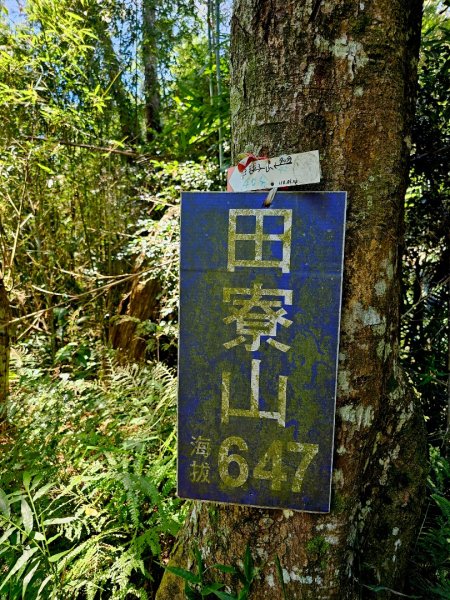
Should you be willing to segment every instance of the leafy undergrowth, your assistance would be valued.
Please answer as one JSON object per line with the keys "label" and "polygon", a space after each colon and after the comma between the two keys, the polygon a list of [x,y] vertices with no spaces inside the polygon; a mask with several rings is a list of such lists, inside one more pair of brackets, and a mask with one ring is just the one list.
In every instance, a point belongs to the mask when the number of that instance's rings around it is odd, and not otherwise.
{"label": "leafy undergrowth", "polygon": [[412,591],[421,595],[413,597],[423,598],[427,600],[449,600],[450,594],[450,463],[441,453],[439,448],[430,446],[430,475],[428,479],[428,500],[423,522],[413,554],[411,559],[414,567],[411,580]]}
{"label": "leafy undergrowth", "polygon": [[143,366],[119,367],[105,355],[100,359],[97,376],[88,378],[39,368],[36,358],[29,352],[16,358],[8,410],[8,421],[0,432],[0,600],[69,599],[103,599],[152,598],[162,572],[162,565],[183,517],[182,504],[175,497],[175,423],[176,379],[171,370],[161,364]]}

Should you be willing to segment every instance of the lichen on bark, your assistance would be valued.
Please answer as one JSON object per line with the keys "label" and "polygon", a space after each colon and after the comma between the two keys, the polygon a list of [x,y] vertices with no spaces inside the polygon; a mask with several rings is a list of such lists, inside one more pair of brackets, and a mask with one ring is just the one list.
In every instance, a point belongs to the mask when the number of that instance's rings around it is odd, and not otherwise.
{"label": "lichen on bark", "polygon": [[[197,543],[208,565],[216,563],[230,564],[240,559],[247,544],[262,572],[252,588],[251,600],[284,598],[276,562],[280,563],[287,596],[293,600],[353,600],[372,597],[369,587],[376,584],[401,592],[406,572],[409,550],[416,534],[426,474],[424,424],[416,400],[406,385],[398,363],[400,278],[400,251],[405,190],[420,31],[421,0],[321,0],[235,0],[232,24],[232,79],[231,102],[234,156],[251,147],[254,152],[271,156],[319,149],[323,175],[320,190],[348,190],[348,204],[343,304],[342,313],[332,507],[329,515],[217,505],[213,522],[208,504],[197,504],[180,535],[172,563],[187,567],[192,546]],[[167,573],[157,596],[158,600],[177,600],[184,597],[182,581]],[[389,598],[389,590],[377,594],[376,599]]]}

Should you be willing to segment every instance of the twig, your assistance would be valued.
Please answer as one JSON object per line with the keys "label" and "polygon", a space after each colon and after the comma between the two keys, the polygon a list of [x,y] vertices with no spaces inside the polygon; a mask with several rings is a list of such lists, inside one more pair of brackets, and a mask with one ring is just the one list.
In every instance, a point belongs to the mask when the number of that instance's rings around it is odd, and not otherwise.
{"label": "twig", "polygon": [[104,152],[112,154],[117,154],[133,158],[141,158],[147,155],[145,155],[134,151],[128,150],[121,150],[116,148],[100,146],[90,144],[74,142],[67,141],[58,139],[52,140],[47,138],[43,136],[32,136],[26,135],[21,137],[26,140],[45,142],[50,142],[71,147],[77,147],[99,152]]}
{"label": "twig", "polygon": [[312,8],[311,14],[309,19],[309,23],[312,23],[316,18],[319,11],[322,0],[315,0],[314,4]]}
{"label": "twig", "polygon": [[[64,272],[73,276],[77,276],[84,277],[90,279],[111,279],[116,280],[117,284],[141,274],[144,274],[150,271],[150,270],[137,273],[118,275],[112,276],[99,275],[95,276],[90,276],[78,274],[61,269]],[[51,291],[53,290],[47,290],[38,286],[32,284],[31,287],[37,290],[46,294],[66,297],[68,299],[75,299],[79,296],[68,296],[67,294]],[[92,289],[92,291],[102,290],[102,287]],[[112,284],[105,284],[104,288],[105,287]]]}
{"label": "twig", "polygon": [[439,154],[444,151],[450,149],[450,145],[446,145],[436,149],[428,151],[416,156],[412,156],[411,158],[411,162],[414,163],[417,161],[430,155]]}
{"label": "twig", "polygon": [[[63,302],[58,303],[44,309],[39,310],[24,316],[13,319],[9,322],[10,325],[14,325],[36,316],[40,316],[49,312],[56,308],[62,307],[66,305],[70,302],[76,302],[83,298],[106,291],[115,286],[132,279],[137,278],[152,272],[156,268],[172,264],[173,258],[158,265],[154,265],[152,268],[133,274],[122,277],[120,280],[111,282],[102,286],[92,289],[75,296],[70,296]],[[41,290],[47,293],[50,293],[46,290]]]}
{"label": "twig", "polygon": [[[170,207],[179,208],[180,205],[179,204],[175,204],[162,201],[158,199],[154,199],[151,197],[145,197],[145,200],[154,204]],[[129,236],[132,237],[134,236]]]}
{"label": "twig", "polygon": [[32,284],[31,287],[36,290],[43,293],[51,295],[64,297],[68,298],[67,294],[56,292],[49,290],[47,290],[38,286]]}
{"label": "twig", "polygon": [[395,595],[406,598],[415,599],[420,599],[420,597],[418,596],[412,595],[408,595],[397,591],[391,588],[383,586],[372,586],[364,584],[362,584],[362,586],[372,591],[374,591],[373,587],[375,587],[381,591],[387,591]]}
{"label": "twig", "polygon": [[13,246],[10,257],[9,265],[9,269],[12,270],[18,242],[20,232],[25,225],[33,216],[31,213],[26,216],[20,223],[19,221],[21,217],[23,207],[24,199],[22,196],[20,207],[20,211],[18,215],[19,219],[18,221],[14,239]]}
{"label": "twig", "polygon": [[8,192],[5,192],[5,196],[11,205],[18,216],[20,215],[19,210],[15,205]]}
{"label": "twig", "polygon": [[413,311],[417,306],[435,293],[437,289],[449,282],[450,282],[450,275],[439,282],[437,283],[435,287],[431,289],[429,293],[423,296],[405,312],[402,316],[402,318],[406,317],[409,313]]}
{"label": "twig", "polygon": [[127,234],[122,232],[103,229],[100,229],[92,227],[87,227],[87,230],[91,232],[100,233],[111,233],[117,236],[119,236],[127,238],[133,238],[136,236],[129,234]]}
{"label": "twig", "polygon": [[24,337],[28,332],[32,330],[36,330],[39,332],[42,330],[37,326],[38,318],[36,318],[31,325],[30,325],[23,331],[20,334],[17,338],[17,342],[18,341]]}
{"label": "twig", "polygon": [[78,273],[61,268],[60,267],[60,271],[76,278],[92,279],[97,280],[104,279],[102,280],[111,279],[121,279],[130,276],[134,276],[136,273],[130,273],[119,275],[104,275],[100,274],[90,275],[82,273]]}

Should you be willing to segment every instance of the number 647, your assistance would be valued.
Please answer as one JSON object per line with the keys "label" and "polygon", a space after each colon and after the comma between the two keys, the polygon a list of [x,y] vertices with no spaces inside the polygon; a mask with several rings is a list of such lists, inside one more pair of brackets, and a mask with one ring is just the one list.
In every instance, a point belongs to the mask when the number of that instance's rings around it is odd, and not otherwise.
{"label": "number 647", "polygon": [[[292,481],[291,490],[295,492],[300,492],[305,475],[308,468],[320,447],[316,444],[290,442],[284,443],[276,439],[270,446],[261,459],[254,468],[252,476],[256,479],[267,480],[271,481],[271,490],[281,490],[282,482],[287,481],[287,475],[283,465],[283,446],[285,445],[288,452],[301,453],[300,461]],[[247,460],[238,452],[229,453],[234,448],[242,452],[248,452],[248,445],[242,437],[232,436],[225,439],[220,446],[218,454],[218,465],[220,478],[227,487],[239,487],[245,484],[249,476],[249,468]],[[238,474],[233,467],[233,473],[230,473],[230,467],[233,463],[238,466]]]}

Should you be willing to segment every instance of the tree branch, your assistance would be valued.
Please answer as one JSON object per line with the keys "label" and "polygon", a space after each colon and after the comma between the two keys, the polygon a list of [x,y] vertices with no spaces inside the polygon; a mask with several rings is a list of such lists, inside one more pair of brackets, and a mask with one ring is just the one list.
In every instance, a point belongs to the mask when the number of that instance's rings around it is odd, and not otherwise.
{"label": "tree branch", "polygon": [[55,142],[53,143],[73,147],[77,147],[86,149],[98,152],[104,152],[112,154],[116,154],[125,156],[133,158],[142,158],[147,155],[129,150],[121,150],[116,148],[100,146],[90,144],[74,142],[67,141],[58,139],[52,140],[43,136],[30,136],[26,135],[21,137],[24,139],[33,141],[50,142]]}
{"label": "tree branch", "polygon": [[[150,273],[156,268],[172,264],[174,259],[172,258],[167,261],[154,265],[151,269],[147,269],[136,273],[123,276],[117,276],[117,280],[95,288],[88,290],[77,295],[68,296],[66,300],[46,308],[35,311],[26,315],[9,320],[9,324],[12,325],[25,321],[33,317],[45,314],[56,308],[65,306],[71,302],[76,302],[84,298],[107,291],[113,287],[136,278],[141,277]],[[44,289],[33,286],[40,291],[48,294],[51,293],[54,295],[60,295]]]}

